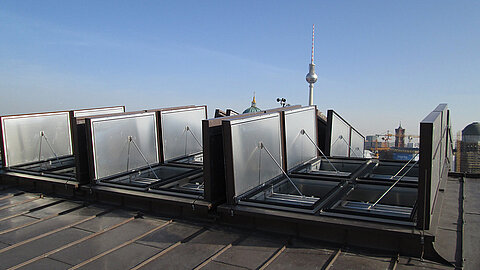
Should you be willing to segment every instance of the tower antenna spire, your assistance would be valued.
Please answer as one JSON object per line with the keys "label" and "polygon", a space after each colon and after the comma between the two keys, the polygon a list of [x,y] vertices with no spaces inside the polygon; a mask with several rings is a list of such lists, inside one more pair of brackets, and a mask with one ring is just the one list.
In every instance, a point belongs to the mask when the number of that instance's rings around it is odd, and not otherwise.
{"label": "tower antenna spire", "polygon": [[309,84],[309,103],[308,103],[310,106],[313,105],[313,86],[316,81],[317,81],[318,77],[315,73],[314,54],[314,25],[313,23],[312,36],[312,45],[311,62],[309,65],[309,72],[306,76],[306,80]]}
{"label": "tower antenna spire", "polygon": [[312,45],[311,60],[311,64],[314,64],[314,36],[315,26],[313,23],[312,36]]}

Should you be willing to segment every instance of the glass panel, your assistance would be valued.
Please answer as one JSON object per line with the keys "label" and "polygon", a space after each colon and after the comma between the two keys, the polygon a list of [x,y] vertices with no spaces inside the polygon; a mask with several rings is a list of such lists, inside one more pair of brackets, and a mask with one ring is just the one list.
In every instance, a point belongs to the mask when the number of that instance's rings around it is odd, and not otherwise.
{"label": "glass panel", "polygon": [[333,112],[332,117],[331,143],[330,148],[330,156],[348,157],[349,151],[349,146],[348,146],[350,134],[350,126],[334,113]]}
{"label": "glass panel", "polygon": [[293,207],[313,207],[318,202],[325,198],[329,194],[330,194],[340,187],[340,183],[335,181],[327,181],[298,178],[290,178],[305,196],[300,196],[289,180],[284,179],[271,186],[266,187],[249,197],[248,200],[266,203],[272,203],[276,205],[281,205]]}
{"label": "glass panel", "polygon": [[143,169],[136,172],[125,175],[104,181],[106,182],[120,184],[143,187],[155,183],[162,181],[168,181],[168,180],[181,175],[189,173],[196,169],[189,168],[175,167],[161,165],[159,166],[152,166],[152,171],[148,168]]}
{"label": "glass panel", "polygon": [[332,209],[334,211],[348,212],[352,214],[361,215],[373,215],[403,219],[410,219],[417,196],[417,188],[394,187],[375,207],[368,209],[390,186],[359,184],[358,183],[353,190],[349,192],[347,196],[336,204]]}
{"label": "glass panel", "polygon": [[350,157],[364,158],[364,147],[365,141],[363,136],[359,133],[353,129],[352,128],[351,137],[351,142]]}
{"label": "glass panel", "polygon": [[182,163],[198,165],[202,165],[203,163],[203,153],[201,153],[199,154],[193,155],[175,160],[176,163]]}
{"label": "glass panel", "polygon": [[150,164],[154,164],[158,163],[157,130],[155,112],[98,118],[91,119],[91,125],[93,144],[95,175],[95,179],[99,179],[129,170],[144,167]]}
{"label": "glass panel", "polygon": [[281,149],[281,143],[280,118],[278,113],[264,115],[234,120],[226,120],[231,122],[232,149],[233,155],[234,182],[235,190],[235,196],[240,195],[249,190],[281,174],[281,171],[265,150],[260,148],[259,143],[262,142],[274,158],[278,164],[282,164]]}
{"label": "glass panel", "polygon": [[121,113],[125,112],[124,107],[122,106],[118,106],[114,107],[102,108],[84,109],[80,110],[75,110],[73,111],[74,115],[74,117],[84,117],[97,115],[101,115],[117,113]]}
{"label": "glass panel", "polygon": [[170,110],[161,112],[161,128],[163,144],[163,156],[166,161],[173,159],[198,153],[203,151],[202,144],[202,120],[206,119],[206,108],[203,106],[191,108]]}
{"label": "glass panel", "polygon": [[317,149],[308,138],[307,136],[301,134],[301,129],[305,130],[306,134],[316,143],[317,142],[316,121],[316,116],[315,107],[310,107],[285,111],[285,126],[286,144],[287,166],[287,170],[288,170],[313,158],[317,156]]}
{"label": "glass panel", "polygon": [[6,158],[5,163],[6,167],[50,159],[73,154],[72,147],[69,112],[59,112],[57,113],[33,114],[28,115],[12,116],[2,117],[3,140]]}
{"label": "glass panel", "polygon": [[[353,162],[349,162],[342,160],[331,159],[330,162],[322,158],[298,170],[297,172],[302,173],[307,173],[312,174],[334,176],[343,177],[347,177],[351,175],[355,171],[359,169],[364,163]],[[339,171],[337,172],[335,171],[335,167]]]}

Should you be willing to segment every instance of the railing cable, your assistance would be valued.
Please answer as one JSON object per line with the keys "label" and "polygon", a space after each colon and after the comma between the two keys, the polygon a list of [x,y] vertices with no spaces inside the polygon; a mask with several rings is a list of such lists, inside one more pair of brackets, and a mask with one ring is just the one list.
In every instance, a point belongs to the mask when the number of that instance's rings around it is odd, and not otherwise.
{"label": "railing cable", "polygon": [[260,149],[264,149],[277,166],[282,172],[284,175],[290,182],[296,190],[301,196],[304,196],[302,192],[300,191],[296,185],[291,179],[288,175],[278,163],[270,152],[265,146],[263,143],[264,142],[259,142],[259,145]]}

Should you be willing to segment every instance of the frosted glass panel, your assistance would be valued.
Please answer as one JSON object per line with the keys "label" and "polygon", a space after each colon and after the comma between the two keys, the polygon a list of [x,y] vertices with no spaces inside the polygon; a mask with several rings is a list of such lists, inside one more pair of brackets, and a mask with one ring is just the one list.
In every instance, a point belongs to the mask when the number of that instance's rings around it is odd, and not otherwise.
{"label": "frosted glass panel", "polygon": [[356,131],[353,129],[352,128],[351,137],[351,142],[350,157],[354,157],[363,158],[364,156],[364,143],[365,145],[364,137]]}
{"label": "frosted glass panel", "polygon": [[281,174],[281,171],[265,150],[260,148],[259,143],[262,142],[272,155],[277,163],[282,164],[281,147],[280,114],[271,114],[235,120],[229,120],[231,124],[232,148],[233,158],[235,197]]}
{"label": "frosted glass panel", "polygon": [[309,140],[307,136],[301,134],[301,130],[304,130],[315,143],[317,142],[316,121],[316,114],[315,107],[314,106],[303,108],[285,111],[285,126],[286,146],[287,170],[288,170],[317,156],[317,151],[315,145]]}
{"label": "frosted glass panel", "polygon": [[332,115],[331,145],[330,143],[330,155],[340,157],[348,157],[349,151],[349,146],[348,146],[350,134],[350,126],[334,113]]}
{"label": "frosted glass panel", "polygon": [[123,113],[125,110],[124,106],[116,106],[116,107],[96,108],[90,109],[74,110],[73,113],[74,113],[74,117],[85,117],[90,116],[101,115],[119,113]]}
{"label": "frosted glass panel", "polygon": [[159,163],[158,156],[157,134],[156,117],[155,112],[146,113],[118,116],[95,118],[91,119],[90,127],[92,132],[93,153],[95,174],[95,179],[99,179],[130,170],[148,166],[148,164],[154,164]]}
{"label": "frosted glass panel", "polygon": [[73,154],[72,145],[69,112],[59,112],[55,113],[49,113],[2,117],[2,125],[5,154],[6,155],[5,166],[7,167],[54,158]]}
{"label": "frosted glass panel", "polygon": [[203,151],[202,144],[202,120],[206,119],[206,108],[203,106],[199,107],[161,111],[161,128],[163,144],[163,154],[165,161],[174,159],[202,152]]}

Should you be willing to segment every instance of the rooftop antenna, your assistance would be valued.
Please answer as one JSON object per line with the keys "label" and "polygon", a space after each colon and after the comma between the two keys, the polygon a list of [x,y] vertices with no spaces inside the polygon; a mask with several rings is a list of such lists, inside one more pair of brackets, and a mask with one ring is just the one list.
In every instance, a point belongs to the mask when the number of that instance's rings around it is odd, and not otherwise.
{"label": "rooftop antenna", "polygon": [[314,54],[314,25],[313,23],[312,38],[312,45],[311,62],[309,65],[309,72],[306,76],[306,80],[309,84],[309,104],[310,106],[313,105],[313,84],[317,81],[318,77],[315,73]]}

